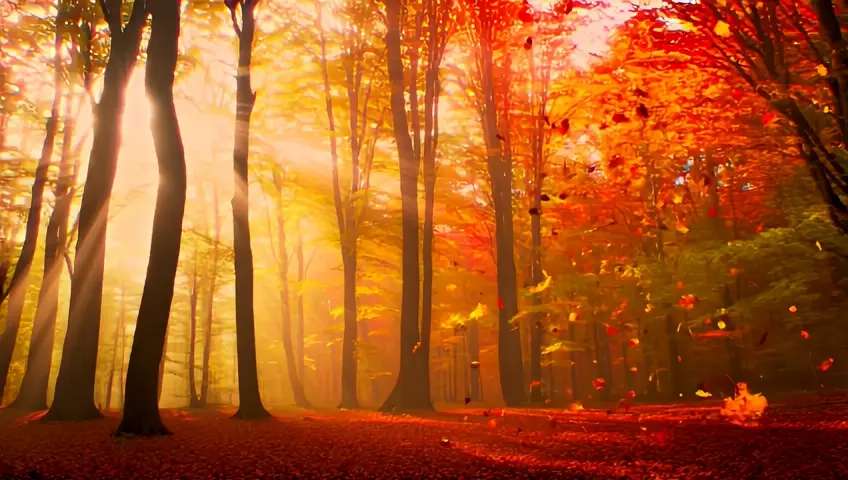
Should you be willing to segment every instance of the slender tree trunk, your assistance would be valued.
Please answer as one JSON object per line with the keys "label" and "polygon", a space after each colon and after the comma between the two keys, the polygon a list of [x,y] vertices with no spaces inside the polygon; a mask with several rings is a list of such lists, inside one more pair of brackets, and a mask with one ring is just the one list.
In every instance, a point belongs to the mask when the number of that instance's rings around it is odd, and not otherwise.
{"label": "slender tree trunk", "polygon": [[[116,324],[113,347],[113,352],[109,370],[109,375],[106,390],[106,398],[104,407],[105,411],[110,411],[114,379],[118,360],[119,340],[124,333],[125,311],[125,288],[122,284],[120,296],[120,312]],[[123,348],[123,342],[121,342],[120,348]],[[122,374],[119,382],[123,381]],[[123,362],[123,355],[121,359]]]}
{"label": "slender tree trunk", "polygon": [[201,407],[196,384],[196,364],[195,359],[196,353],[197,331],[198,276],[197,267],[197,258],[195,255],[194,268],[192,274],[192,281],[190,289],[190,317],[189,348],[188,371],[189,393],[189,408],[197,408]]}
{"label": "slender tree trunk", "polygon": [[178,52],[181,1],[169,2],[155,2],[149,5],[152,20],[145,80],[146,92],[151,104],[151,129],[158,162],[160,179],[155,206],[149,260],[127,372],[126,395],[122,419],[117,431],[118,435],[163,435],[169,433],[162,423],[158,410],[157,369],[166,362],[164,357],[169,319],[179,258],[182,229],[186,198],[186,170],[184,149],[174,103],[173,90]]}
{"label": "slender tree trunk", "polygon": [[219,248],[221,229],[221,223],[218,204],[218,196],[217,187],[213,187],[214,240],[212,258],[212,270],[210,274],[210,282],[206,308],[206,315],[204,333],[204,345],[201,376],[200,397],[200,406],[206,406],[208,401],[209,381],[213,319],[214,301],[217,285],[217,279],[219,255]]}
{"label": "slender tree trunk", "polygon": [[[322,67],[326,112],[328,118],[332,167],[333,195],[338,227],[344,275],[344,330],[342,348],[342,365],[341,382],[342,390],[340,408],[352,409],[360,407],[357,396],[357,363],[356,354],[357,324],[356,283],[356,246],[355,225],[352,208],[345,208],[341,194],[338,153],[332,97],[327,61],[326,42],[322,25],[321,2],[316,0],[317,17],[316,22],[320,32],[320,43],[322,55]],[[355,139],[358,95],[358,90],[352,84],[352,74],[348,72],[348,92],[351,105],[349,112],[351,117],[352,131],[352,171],[354,175],[352,182],[352,194],[358,185],[358,145]],[[353,202],[352,196],[348,201]]]}
{"label": "slender tree trunk", "polygon": [[17,339],[17,335],[26,299],[26,294],[29,284],[29,276],[37,244],[41,221],[43,193],[49,168],[53,154],[59,121],[61,100],[63,95],[61,47],[62,40],[61,23],[64,13],[58,14],[54,45],[56,52],[54,56],[54,95],[49,118],[47,119],[45,137],[34,179],[25,230],[25,236],[17,264],[8,289],[9,301],[4,331],[0,335],[0,401],[2,401],[5,386]]}
{"label": "slender tree trunk", "polygon": [[[509,157],[509,147],[501,145],[498,132],[497,109],[495,98],[493,55],[490,43],[484,40],[481,45],[484,104],[484,129],[488,150],[487,165],[492,184],[496,222],[496,245],[498,292],[500,310],[498,317],[498,354],[502,394],[506,404],[510,406],[526,403],[527,399],[522,361],[520,331],[513,329],[512,320],[518,310],[517,288],[516,279],[517,275],[514,256],[514,241],[512,203],[512,164],[504,155],[504,151]],[[504,132],[503,138],[509,138],[508,132]]]}
{"label": "slender tree trunk", "polygon": [[253,260],[250,236],[249,218],[248,173],[249,139],[250,120],[257,95],[252,91],[250,71],[255,30],[254,1],[249,0],[241,3],[242,23],[240,29],[235,20],[234,6],[231,11],[239,42],[237,89],[236,96],[237,104],[234,152],[235,193],[232,202],[234,226],[236,321],[238,368],[239,408],[233,418],[250,419],[262,419],[270,416],[262,403],[259,389],[256,353],[256,341],[254,319],[254,303]]}
{"label": "slender tree trunk", "polygon": [[[78,421],[103,417],[94,404],[94,396],[105,258],[106,228],[109,206],[121,141],[121,128],[125,104],[125,89],[136,61],[143,28],[148,14],[146,2],[134,3],[127,26],[121,28],[121,21],[116,8],[105,15],[111,30],[111,50],[104,74],[103,89],[99,103],[95,106],[94,135],[86,181],[79,214],[78,238],[75,253],[68,323],[53,402],[50,409],[43,419],[47,421]],[[112,5],[121,2],[106,2]]]}
{"label": "slender tree trunk", "polygon": [[419,245],[418,206],[417,194],[419,171],[409,130],[404,95],[404,73],[400,38],[401,0],[384,0],[386,7],[387,29],[386,40],[388,73],[391,86],[391,107],[394,136],[398,147],[402,217],[402,294],[400,340],[400,368],[395,388],[381,408],[385,411],[400,410],[433,410],[428,392],[423,392],[419,383],[420,367],[416,368],[416,354],[421,346],[419,323],[419,283],[420,273],[418,253]]}
{"label": "slender tree trunk", "polygon": [[297,305],[297,330],[296,341],[296,371],[301,383],[305,382],[304,375],[304,329],[305,319],[303,289],[303,283],[305,280],[305,273],[302,231],[299,218],[296,242],[296,247],[297,275],[298,289],[296,293]]}
{"label": "slender tree trunk", "polygon": [[278,202],[278,261],[280,288],[279,293],[281,305],[282,327],[282,340],[290,384],[296,405],[302,408],[311,408],[311,404],[306,396],[297,371],[291,332],[292,328],[291,321],[290,295],[288,283],[288,273],[289,267],[288,252],[286,246],[286,240],[285,220],[283,206],[283,180],[275,172],[275,181],[277,188]]}
{"label": "slender tree trunk", "polygon": [[[168,348],[168,329],[166,329],[165,339],[164,340],[161,359],[159,363],[158,371],[157,388],[157,404],[161,402],[161,399],[163,391],[164,379],[166,372],[167,361],[168,355],[167,356]],[[130,358],[132,361],[132,354]]]}
{"label": "slender tree trunk", "polygon": [[468,329],[466,338],[467,344],[467,350],[469,354],[469,363],[468,367],[470,371],[470,397],[472,401],[478,401],[482,400],[482,394],[480,370],[479,359],[479,328],[476,320],[472,320],[467,323]]}

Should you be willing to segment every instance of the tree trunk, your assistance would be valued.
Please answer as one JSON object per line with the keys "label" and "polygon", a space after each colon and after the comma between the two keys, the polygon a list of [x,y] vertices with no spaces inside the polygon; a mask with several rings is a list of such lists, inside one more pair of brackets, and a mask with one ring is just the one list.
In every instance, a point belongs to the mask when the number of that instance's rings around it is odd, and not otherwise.
{"label": "tree trunk", "polygon": [[303,283],[305,280],[305,273],[302,230],[301,231],[300,220],[298,220],[298,226],[296,242],[297,280],[298,288],[296,293],[297,305],[297,312],[296,359],[296,371],[302,385],[305,381],[304,376],[304,354],[304,329],[305,319],[303,289]]}
{"label": "tree trunk", "polygon": [[470,392],[469,396],[472,401],[480,401],[483,399],[479,360],[479,328],[476,320],[472,320],[467,323],[468,329],[466,338],[469,364],[467,367],[470,371]]}
{"label": "tree trunk", "polygon": [[[487,164],[492,186],[496,223],[497,288],[500,308],[498,318],[498,355],[502,395],[505,402],[509,407],[527,402],[522,361],[520,332],[512,327],[512,319],[518,311],[517,298],[516,269],[514,255],[514,241],[512,203],[512,165],[504,156],[504,149],[499,138],[495,94],[493,64],[493,53],[490,45],[486,40],[481,43],[484,104],[484,130],[488,149]],[[508,132],[504,132],[503,138],[509,138]]]}
{"label": "tree trunk", "polygon": [[103,89],[99,103],[95,106],[94,136],[79,215],[78,239],[76,245],[67,331],[55,389],[54,400],[48,413],[42,418],[46,421],[79,421],[103,417],[94,405],[94,396],[105,259],[106,229],[109,206],[121,141],[121,128],[125,104],[125,89],[136,61],[142,32],[147,16],[147,3],[134,3],[128,24],[122,29],[120,17],[116,11],[106,15],[111,30],[111,50],[104,74]]}
{"label": "tree trunk", "polygon": [[204,345],[201,376],[200,397],[200,406],[206,406],[208,401],[209,381],[209,373],[211,354],[211,346],[214,304],[216,289],[219,255],[219,248],[221,228],[221,223],[218,204],[218,196],[217,187],[213,187],[213,212],[215,225],[212,261],[212,268],[206,308],[206,316],[204,332]]}
{"label": "tree trunk", "polygon": [[255,30],[254,1],[241,2],[242,20],[241,28],[236,24],[234,6],[231,11],[239,41],[237,88],[237,104],[234,152],[235,193],[232,202],[234,228],[236,325],[238,368],[239,407],[233,418],[250,419],[262,419],[270,416],[262,403],[259,389],[256,353],[256,341],[254,319],[254,303],[253,261],[249,223],[248,168],[250,120],[256,97],[252,90],[250,71]]}
{"label": "tree trunk", "polygon": [[[113,352],[109,370],[109,375],[107,383],[105,404],[104,407],[105,411],[110,411],[111,407],[112,394],[114,379],[118,358],[119,340],[124,333],[125,309],[125,288],[122,284],[120,298],[120,311],[118,319],[116,323],[116,327],[113,346]],[[118,382],[123,382],[122,374]],[[121,342],[121,348],[123,348],[123,342]],[[123,362],[123,355],[121,359]]]}
{"label": "tree trunk", "polygon": [[194,268],[192,274],[192,282],[190,290],[190,321],[188,371],[189,393],[189,408],[199,408],[202,406],[199,398],[196,383],[196,364],[195,359],[196,353],[197,331],[197,319],[198,285],[197,258],[195,255]]}
{"label": "tree trunk", "polygon": [[665,317],[665,330],[667,335],[669,356],[669,365],[668,367],[670,379],[670,392],[672,400],[677,399],[679,394],[683,392],[682,388],[683,378],[682,366],[678,360],[679,354],[679,346],[676,337],[677,331],[673,313],[668,313]]}
{"label": "tree trunk", "polygon": [[342,346],[341,397],[339,408],[348,409],[359,408],[357,389],[358,384],[357,375],[358,364],[356,351],[357,331],[356,269],[357,261],[355,248],[343,247],[344,303],[344,329]]}
{"label": "tree trunk", "polygon": [[281,305],[282,327],[282,338],[285,358],[290,384],[296,405],[302,408],[311,408],[311,404],[306,396],[298,375],[292,338],[290,295],[288,283],[289,258],[286,246],[286,240],[285,220],[283,208],[283,197],[282,180],[275,172],[275,181],[277,188],[278,202],[278,261],[280,288],[279,293]]}
{"label": "tree trunk", "polygon": [[[161,399],[163,391],[164,379],[166,372],[167,361],[168,341],[168,329],[166,329],[165,338],[163,344],[162,354],[161,359],[159,363],[158,369],[157,390],[157,404],[161,402]],[[130,358],[132,361],[132,354]]]}
{"label": "tree trunk", "polygon": [[163,435],[169,433],[162,423],[158,410],[157,369],[165,363],[164,355],[167,339],[167,331],[179,258],[182,229],[186,198],[186,170],[184,149],[174,103],[173,90],[178,52],[181,1],[169,2],[154,2],[149,6],[152,19],[145,79],[146,92],[151,104],[151,129],[158,162],[160,179],[155,206],[149,260],[127,372],[126,395],[122,419],[117,431],[117,435]]}
{"label": "tree trunk", "polygon": [[420,273],[418,253],[419,245],[418,210],[417,194],[419,171],[410,135],[404,96],[404,72],[400,38],[401,0],[384,0],[386,7],[387,29],[386,40],[388,73],[391,86],[391,107],[394,136],[398,147],[402,217],[402,294],[400,340],[400,369],[395,387],[380,409],[384,411],[403,410],[433,410],[428,391],[424,391],[417,378],[422,374],[416,356],[428,353],[421,350],[419,323],[419,283]]}
{"label": "tree trunk", "polygon": [[[29,275],[37,244],[41,221],[43,193],[55,145],[55,139],[58,129],[62,91],[62,61],[60,52],[62,40],[61,29],[63,14],[58,14],[54,45],[56,52],[54,56],[54,95],[49,118],[47,119],[45,136],[38,165],[33,183],[30,203],[25,230],[25,236],[17,264],[7,292],[9,301],[4,331],[0,335],[0,401],[2,401],[8,374],[17,340],[17,335],[26,299],[26,295],[29,284]],[[32,333],[36,333],[35,324]]]}

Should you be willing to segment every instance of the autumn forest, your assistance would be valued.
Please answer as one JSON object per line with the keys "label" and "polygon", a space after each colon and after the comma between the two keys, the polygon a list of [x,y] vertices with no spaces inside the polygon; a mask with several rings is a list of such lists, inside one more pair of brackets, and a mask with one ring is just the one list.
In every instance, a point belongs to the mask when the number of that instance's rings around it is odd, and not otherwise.
{"label": "autumn forest", "polygon": [[848,8],[837,0],[0,0],[0,478],[829,478],[848,474],[848,329]]}

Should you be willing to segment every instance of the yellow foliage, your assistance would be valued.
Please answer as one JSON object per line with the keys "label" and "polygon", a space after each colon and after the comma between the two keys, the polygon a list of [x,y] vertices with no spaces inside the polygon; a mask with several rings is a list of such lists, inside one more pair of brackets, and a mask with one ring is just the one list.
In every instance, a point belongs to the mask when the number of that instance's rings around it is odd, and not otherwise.
{"label": "yellow foliage", "polygon": [[714,29],[715,34],[721,37],[731,37],[730,26],[726,22],[722,21],[718,21],[715,26]]}

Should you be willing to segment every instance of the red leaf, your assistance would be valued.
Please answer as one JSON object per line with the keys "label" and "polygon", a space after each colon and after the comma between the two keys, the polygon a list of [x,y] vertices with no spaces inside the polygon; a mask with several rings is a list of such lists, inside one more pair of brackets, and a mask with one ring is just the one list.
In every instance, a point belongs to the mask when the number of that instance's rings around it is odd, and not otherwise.
{"label": "red leaf", "polygon": [[612,121],[617,124],[620,123],[625,123],[630,121],[630,119],[625,115],[621,113],[615,113],[612,117]]}
{"label": "red leaf", "polygon": [[610,159],[608,165],[610,169],[613,169],[618,167],[624,164],[624,160],[622,156],[618,154],[614,154]]}
{"label": "red leaf", "polygon": [[497,300],[497,304],[499,309],[503,309],[504,307],[503,301],[499,298]]}
{"label": "red leaf", "polygon": [[828,358],[828,359],[822,362],[818,365],[816,367],[817,370],[821,372],[825,372],[829,369],[830,369],[834,362],[833,358]]}
{"label": "red leaf", "polygon": [[771,112],[765,112],[767,113],[763,114],[761,118],[763,126],[765,126],[772,122],[773,119],[774,121],[775,115],[775,114]]}
{"label": "red leaf", "polygon": [[744,95],[744,93],[741,89],[737,89],[735,88],[731,91],[731,95],[733,99],[733,100],[738,101],[742,99]]}
{"label": "red leaf", "polygon": [[596,390],[600,390],[604,388],[606,383],[605,379],[601,378],[598,378],[592,381],[593,386]]}
{"label": "red leaf", "polygon": [[617,335],[618,331],[616,327],[611,325],[606,325],[606,334],[611,337]]}

